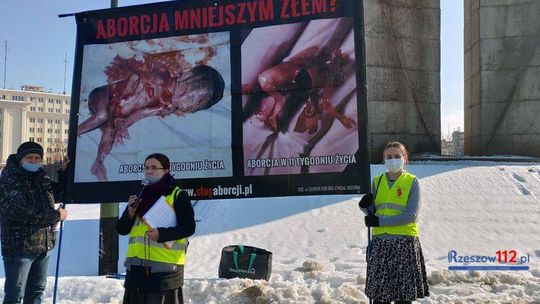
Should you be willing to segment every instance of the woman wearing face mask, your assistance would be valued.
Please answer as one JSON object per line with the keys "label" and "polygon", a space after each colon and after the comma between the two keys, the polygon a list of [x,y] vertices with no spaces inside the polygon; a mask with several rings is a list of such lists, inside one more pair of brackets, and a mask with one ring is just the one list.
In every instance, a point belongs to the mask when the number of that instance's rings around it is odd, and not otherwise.
{"label": "woman wearing face mask", "polygon": [[428,286],[423,255],[418,235],[418,227],[417,223],[420,206],[420,188],[418,178],[403,169],[408,160],[408,153],[404,145],[398,142],[390,142],[385,147],[383,154],[384,163],[389,171],[375,177],[372,183],[373,196],[367,195],[360,201],[360,206],[365,213],[365,225],[372,228],[373,239],[370,244],[370,256],[368,262],[367,276],[365,294],[377,304],[389,303],[393,302],[402,304],[411,303],[417,299],[429,296]]}
{"label": "woman wearing face mask", "polygon": [[[182,291],[186,250],[188,242],[187,238],[195,232],[194,212],[187,193],[181,190],[174,179],[170,174],[170,160],[163,154],[156,153],[148,156],[144,162],[145,178],[149,183],[142,193],[140,200],[136,202],[137,196],[133,195],[129,197],[127,206],[117,223],[117,229],[120,235],[129,235],[129,240],[126,260],[124,264],[126,268],[125,290],[123,303],[164,303],[179,304],[183,303],[183,296]],[[149,228],[141,219],[162,196],[173,209],[176,215],[177,226],[168,228],[160,227]],[[174,241],[169,249],[162,243]]]}
{"label": "woman wearing face mask", "polygon": [[46,287],[49,258],[55,244],[55,234],[54,225],[67,217],[67,211],[62,208],[55,210],[54,204],[61,202],[63,191],[63,173],[69,161],[64,162],[59,177],[60,183],[53,182],[41,168],[43,155],[43,147],[35,142],[25,142],[18,147],[17,153],[9,156],[0,178],[0,202],[1,244],[5,275],[3,303],[41,303],[42,294]]}

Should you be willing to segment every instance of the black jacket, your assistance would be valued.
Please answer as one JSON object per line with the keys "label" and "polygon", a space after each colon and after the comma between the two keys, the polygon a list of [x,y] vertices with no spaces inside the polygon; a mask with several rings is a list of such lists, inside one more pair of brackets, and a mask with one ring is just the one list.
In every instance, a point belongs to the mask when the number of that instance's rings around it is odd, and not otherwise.
{"label": "black jacket", "polygon": [[6,166],[2,171],[0,179],[0,215],[2,256],[38,255],[52,249],[55,243],[55,234],[52,230],[52,226],[60,220],[60,213],[54,207],[54,203],[60,203],[63,192],[63,188],[47,176],[44,170],[40,169],[36,172],[28,172],[21,167],[13,154],[8,157]]}
{"label": "black jacket", "polygon": [[[140,290],[151,292],[171,290],[183,287],[184,267],[180,267],[178,271],[161,273],[151,273],[147,275],[143,267],[132,267],[131,270],[126,271],[126,277],[124,285],[125,289]],[[174,207],[178,224],[176,227],[162,228],[158,227],[159,235],[159,243],[186,238],[194,234],[196,226],[194,216],[194,212],[188,195],[185,191],[181,191],[177,196],[174,202]],[[129,219],[127,206],[119,219],[116,226],[117,230],[121,235],[125,235],[129,234],[136,218]],[[164,193],[164,195],[170,194],[176,185],[171,185],[170,193]]]}

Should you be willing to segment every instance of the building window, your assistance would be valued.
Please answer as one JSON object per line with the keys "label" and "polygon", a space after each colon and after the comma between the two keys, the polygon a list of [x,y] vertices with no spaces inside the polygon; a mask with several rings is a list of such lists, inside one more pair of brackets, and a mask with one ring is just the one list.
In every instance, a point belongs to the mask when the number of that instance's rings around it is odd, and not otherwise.
{"label": "building window", "polygon": [[36,107],[30,107],[30,111],[36,112],[34,111],[36,111]]}
{"label": "building window", "polygon": [[44,108],[42,107],[38,107],[38,111],[41,112],[45,111],[44,110]]}
{"label": "building window", "polygon": [[56,109],[56,113],[61,114],[61,109]]}
{"label": "building window", "polygon": [[52,148],[48,147],[47,148],[47,152],[50,153],[52,152]]}
{"label": "building window", "polygon": [[54,142],[57,143],[59,143],[61,141],[57,138],[55,138]]}
{"label": "building window", "polygon": [[30,101],[33,102],[37,99],[34,97],[30,97]]}
{"label": "building window", "polygon": [[56,99],[56,104],[61,104],[61,100],[60,99]]}
{"label": "building window", "polygon": [[51,113],[55,112],[54,111],[54,109],[52,108],[48,108],[48,112]]}
{"label": "building window", "polygon": [[39,102],[43,103],[44,102],[44,98],[43,97],[39,97],[38,99],[38,103]]}
{"label": "building window", "polygon": [[54,100],[52,99],[48,99],[48,103],[54,103]]}
{"label": "building window", "polygon": [[65,100],[65,104],[68,105],[69,104],[69,100]]}
{"label": "building window", "polygon": [[38,118],[38,123],[43,123],[43,118]]}
{"label": "building window", "polygon": [[56,119],[55,122],[55,124],[60,124],[61,122],[61,120],[60,119]]}
{"label": "building window", "polygon": [[68,132],[68,129],[65,129],[64,132],[64,134],[68,134],[69,130]]}
{"label": "building window", "polygon": [[24,96],[20,96],[14,95],[12,96],[12,100],[17,101],[23,101],[25,100]]}
{"label": "building window", "polygon": [[40,133],[44,132],[43,131],[43,129],[41,128],[37,128],[37,132]]}
{"label": "building window", "polygon": [[35,118],[33,117],[29,117],[29,121],[30,123],[34,123],[35,122]]}
{"label": "building window", "polygon": [[29,141],[34,142],[34,137],[29,137]]}
{"label": "building window", "polygon": [[47,119],[47,122],[50,124],[54,123],[53,122],[53,120],[51,119]]}
{"label": "building window", "polygon": [[48,128],[47,131],[47,133],[52,133],[52,129],[50,128]]}
{"label": "building window", "polygon": [[5,100],[6,99],[6,95],[1,95],[3,100]]}
{"label": "building window", "polygon": [[52,139],[51,138],[47,138],[47,143],[52,143]]}
{"label": "building window", "polygon": [[31,132],[35,132],[35,128],[34,127],[30,127],[32,128],[29,128],[30,133]]}
{"label": "building window", "polygon": [[41,137],[38,137],[37,140],[38,143],[42,143],[43,141]]}
{"label": "building window", "polygon": [[70,112],[70,110],[66,109],[65,112],[67,114],[71,113]]}
{"label": "building window", "polygon": [[55,134],[59,134],[60,132],[60,130],[59,129],[55,129],[54,132]]}

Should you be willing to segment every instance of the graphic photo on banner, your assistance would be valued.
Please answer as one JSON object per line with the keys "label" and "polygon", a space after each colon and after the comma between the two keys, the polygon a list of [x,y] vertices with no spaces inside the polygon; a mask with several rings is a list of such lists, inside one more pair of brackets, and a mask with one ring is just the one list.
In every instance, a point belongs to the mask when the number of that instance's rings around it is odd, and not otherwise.
{"label": "graphic photo on banner", "polygon": [[277,196],[364,193],[370,189],[370,181],[363,14],[362,2],[354,0],[320,1],[300,8],[289,1],[207,1],[183,0],[77,13],[77,45],[75,57],[72,107],[68,153],[73,165],[68,173],[68,196],[71,201],[82,202],[120,201],[135,191],[144,177],[143,162],[149,153],[162,152],[171,158],[171,173],[193,199],[240,198]]}
{"label": "graphic photo on banner", "polygon": [[143,162],[147,155],[158,152],[168,155],[171,160],[171,173],[177,178],[232,177],[230,68],[230,36],[228,32],[214,33],[102,44],[84,45],[79,110],[77,129],[75,182],[118,181],[140,180],[143,175]]}
{"label": "graphic photo on banner", "polygon": [[356,163],[355,154],[359,148],[358,137],[358,116],[356,86],[356,69],[353,18],[345,17],[257,28],[243,33],[244,40],[242,44],[242,80],[244,120],[243,125],[244,168],[246,176],[293,174],[328,172],[342,172],[347,165]]}

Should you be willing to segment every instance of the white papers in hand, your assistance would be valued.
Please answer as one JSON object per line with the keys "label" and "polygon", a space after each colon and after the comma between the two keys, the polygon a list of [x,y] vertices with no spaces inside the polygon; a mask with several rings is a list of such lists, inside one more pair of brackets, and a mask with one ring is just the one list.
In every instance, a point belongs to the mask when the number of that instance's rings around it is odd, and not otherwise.
{"label": "white papers in hand", "polygon": [[[165,227],[163,228],[173,227],[177,226],[176,214],[172,206],[167,203],[164,196],[161,196],[154,204],[145,214],[142,219],[150,228]],[[171,248],[174,242],[175,241],[171,241],[163,243],[167,248]]]}

